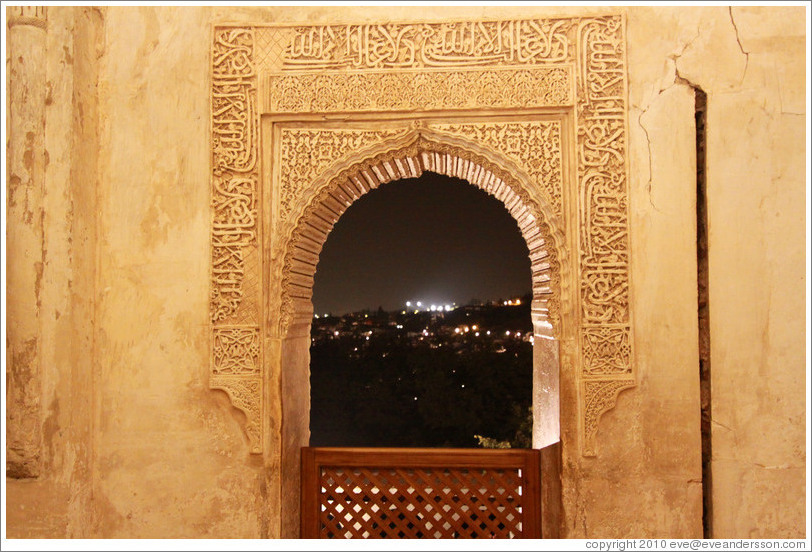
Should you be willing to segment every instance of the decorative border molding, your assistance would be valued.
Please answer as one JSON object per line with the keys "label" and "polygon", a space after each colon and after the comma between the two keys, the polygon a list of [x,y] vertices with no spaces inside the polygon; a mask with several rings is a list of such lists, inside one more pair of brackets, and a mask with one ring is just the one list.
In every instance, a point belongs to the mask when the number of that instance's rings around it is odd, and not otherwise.
{"label": "decorative border molding", "polygon": [[528,108],[554,107],[572,105],[573,99],[571,66],[559,67],[541,67],[530,70],[520,68],[476,70],[450,70],[426,72],[391,72],[323,74],[296,73],[272,74],[263,77],[263,113],[371,112],[467,109],[504,109],[522,105]]}
{"label": "decorative border molding", "polygon": [[[584,383],[580,404],[583,418],[582,451],[585,456],[594,456],[598,420],[603,413],[614,406],[617,393],[635,385],[631,348],[632,342],[629,303],[629,244],[626,125],[627,121],[624,19],[619,16],[579,19],[576,34],[579,54],[577,63],[578,85],[576,110],[577,130],[577,171],[579,195],[578,219],[581,272],[581,379]],[[597,378],[602,381],[588,381]]]}
{"label": "decorative border molding", "polygon": [[210,366],[210,388],[223,390],[227,393],[233,405],[246,414],[246,432],[251,453],[262,453],[262,341],[260,333],[261,293],[260,287],[261,259],[259,254],[258,207],[259,191],[258,150],[259,139],[256,80],[257,76],[254,64],[254,32],[252,28],[228,28],[214,29],[212,56],[211,133],[212,154],[211,293],[210,304],[212,355]]}
{"label": "decorative border molding", "polygon": [[[576,205],[563,205],[564,192],[534,173],[533,164],[546,159],[536,149],[546,138],[512,149],[461,125],[439,129],[461,135],[516,162],[539,188],[542,201],[554,211],[548,219],[536,210],[534,217],[564,223],[562,228],[578,228],[575,270],[580,284],[575,312],[578,322],[579,372],[579,413],[583,455],[594,455],[598,420],[621,390],[635,386],[630,308],[625,23],[621,15],[581,18],[369,25],[285,26],[215,26],[212,59],[212,336],[229,326],[255,327],[260,338],[268,331],[262,312],[259,219],[258,112],[306,115],[321,112],[396,112],[510,109],[515,116],[518,110],[552,107],[573,109],[575,124]],[[307,182],[320,182],[325,191],[340,171],[333,153],[298,174],[284,174],[281,218],[274,221],[274,232],[297,217],[298,205],[336,202],[315,189]],[[375,175],[379,183],[417,169],[402,163],[425,158],[436,164],[453,157],[472,170],[468,150],[444,151],[441,143],[429,141],[410,150],[379,152],[353,178]],[[355,130],[355,138],[343,133],[336,148],[351,154],[397,138],[380,131]],[[568,285],[557,272],[557,252],[550,250],[551,258],[541,261],[539,272],[552,290]],[[238,347],[218,358],[218,366],[248,366],[244,350]],[[346,171],[331,191],[351,202],[356,196],[345,182],[355,182]],[[239,395],[236,384],[217,373],[212,360],[212,387],[232,389],[232,400]],[[271,272],[296,274],[291,256]],[[339,134],[319,130],[314,141],[334,141]],[[252,439],[252,451],[257,452],[263,424],[257,423],[259,433]],[[280,312],[303,312],[308,309],[280,305]],[[514,123],[497,124],[496,133],[506,133]],[[248,417],[259,416],[260,408],[245,408]],[[304,253],[313,264],[318,249]],[[300,275],[301,285],[312,285],[308,275]],[[392,175],[374,173],[392,168]],[[261,398],[261,367],[257,395]],[[329,232],[330,222],[318,231]],[[289,276],[288,284],[300,277]]]}

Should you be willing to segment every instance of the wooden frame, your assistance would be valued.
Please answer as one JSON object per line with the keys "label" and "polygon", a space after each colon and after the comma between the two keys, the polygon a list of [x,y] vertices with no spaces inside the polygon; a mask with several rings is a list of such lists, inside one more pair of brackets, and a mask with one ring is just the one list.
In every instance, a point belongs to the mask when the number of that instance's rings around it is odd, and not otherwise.
{"label": "wooden frame", "polygon": [[[510,538],[541,538],[541,451],[530,449],[419,449],[397,448],[302,448],[301,538]],[[354,485],[352,490],[342,488],[348,483]]]}

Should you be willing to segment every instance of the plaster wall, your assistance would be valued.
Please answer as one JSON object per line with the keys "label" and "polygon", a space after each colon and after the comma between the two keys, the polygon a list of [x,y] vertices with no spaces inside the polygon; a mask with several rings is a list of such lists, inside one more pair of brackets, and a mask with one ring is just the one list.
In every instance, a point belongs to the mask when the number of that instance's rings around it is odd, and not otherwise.
{"label": "plaster wall", "polygon": [[[549,8],[439,7],[426,14],[407,7],[353,8],[50,8],[47,51],[50,100],[46,114],[45,264],[41,294],[43,474],[36,480],[7,479],[8,536],[181,537],[258,537],[280,535],[274,477],[260,455],[249,455],[241,417],[222,392],[209,390],[209,164],[210,24],[226,22],[361,22],[453,18],[503,18],[627,12],[632,309],[639,380],[600,421],[596,458],[581,457],[576,447],[563,448],[563,537],[702,537],[702,502],[697,327],[693,83],[708,94],[708,178],[713,418],[713,537],[803,537],[805,520],[804,361],[805,28],[803,8]],[[575,439],[576,423],[562,417],[562,439]],[[564,414],[576,397],[560,397]]]}

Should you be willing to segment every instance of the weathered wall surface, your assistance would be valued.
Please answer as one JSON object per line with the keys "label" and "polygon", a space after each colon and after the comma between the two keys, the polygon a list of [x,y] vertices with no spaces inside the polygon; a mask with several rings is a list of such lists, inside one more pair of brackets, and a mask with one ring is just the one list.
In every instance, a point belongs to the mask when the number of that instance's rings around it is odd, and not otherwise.
{"label": "weathered wall surface", "polygon": [[[805,523],[805,352],[804,343],[805,253],[805,17],[804,8],[681,8],[634,9],[629,11],[630,120],[638,198],[632,205],[638,219],[632,230],[638,266],[635,283],[638,346],[646,381],[659,380],[659,389],[651,389],[650,406],[684,403],[695,359],[691,306],[686,303],[695,287],[693,179],[685,162],[690,157],[689,130],[694,85],[707,93],[707,172],[712,419],[712,535],[721,538],[802,537]],[[664,418],[645,441],[645,448],[660,449],[660,438],[688,444],[696,435],[683,434]],[[673,476],[682,458],[664,456]],[[689,416],[696,416],[695,409],[683,404]],[[617,415],[632,410],[618,407]]]}
{"label": "weathered wall surface", "polygon": [[[806,255],[804,237],[807,213],[804,206],[806,119],[805,8],[788,8],[776,13],[767,8],[734,7],[728,12],[704,18],[703,25],[718,31],[696,49],[689,45],[676,63],[680,75],[708,90],[708,178],[711,356],[713,415],[713,531],[718,537],[800,537],[805,519],[805,384],[804,309],[808,284],[805,280]],[[725,48],[732,63],[713,72],[703,61],[701,53]]]}
{"label": "weathered wall surface", "polygon": [[204,9],[161,9],[128,8],[106,10],[105,53],[99,80],[101,119],[100,124],[99,249],[96,417],[94,489],[95,531],[102,537],[260,537],[259,503],[262,499],[257,458],[248,456],[238,419],[223,395],[209,390],[206,377],[209,359],[207,334],[209,201],[209,11]]}
{"label": "weathered wall surface", "polygon": [[[96,153],[98,148],[96,78],[101,42],[101,13],[93,9],[60,9],[50,14],[44,45],[48,53],[44,67],[44,170],[41,176],[43,214],[41,220],[42,240],[33,251],[41,258],[36,298],[38,309],[40,403],[39,426],[40,474],[38,478],[7,479],[7,524],[9,537],[80,537],[89,535],[92,447],[93,331],[95,283]],[[20,262],[8,245],[8,264]],[[18,406],[9,399],[8,411]]]}
{"label": "weathered wall surface", "polygon": [[[600,13],[599,8],[447,8],[416,15],[413,8],[110,8],[91,9],[50,8],[48,35],[49,101],[46,116],[45,258],[41,296],[43,378],[41,399],[42,473],[38,479],[8,480],[8,536],[191,537],[255,537],[279,535],[266,504],[263,459],[249,454],[240,416],[222,392],[208,390],[210,23],[304,21],[308,23],[489,17],[500,18]],[[596,458],[580,457],[578,446],[564,446],[564,535],[574,537],[700,537],[702,533],[697,326],[693,83],[708,94],[708,175],[713,418],[713,535],[719,537],[802,537],[805,513],[804,388],[804,205],[805,77],[803,8],[627,8],[632,307],[639,386],[620,395],[616,407],[601,418]],[[561,416],[564,440],[574,434],[576,423]],[[561,396],[563,414],[574,397]]]}

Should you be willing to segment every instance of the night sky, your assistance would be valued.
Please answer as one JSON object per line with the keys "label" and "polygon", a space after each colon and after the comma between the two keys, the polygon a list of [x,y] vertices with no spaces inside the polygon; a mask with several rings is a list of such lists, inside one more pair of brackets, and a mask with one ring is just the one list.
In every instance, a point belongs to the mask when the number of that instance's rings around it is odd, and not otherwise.
{"label": "night sky", "polygon": [[386,310],[403,309],[406,301],[422,301],[424,305],[456,303],[463,306],[473,299],[483,300],[518,297],[531,292],[531,277],[528,250],[516,223],[502,203],[465,181],[428,172],[418,179],[406,179],[386,184],[360,198],[341,217],[330,234],[321,253],[316,275],[313,299],[315,312],[337,315],[381,306]]}

